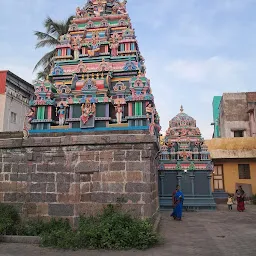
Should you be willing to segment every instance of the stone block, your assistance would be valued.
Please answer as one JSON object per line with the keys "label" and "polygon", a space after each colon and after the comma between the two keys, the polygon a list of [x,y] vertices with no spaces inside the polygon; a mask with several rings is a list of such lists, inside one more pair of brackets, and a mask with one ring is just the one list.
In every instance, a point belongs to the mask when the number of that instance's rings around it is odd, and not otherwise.
{"label": "stone block", "polygon": [[81,162],[77,164],[75,168],[75,172],[83,174],[88,174],[96,172],[99,172],[100,167],[99,162],[89,161],[85,161],[87,162]]}
{"label": "stone block", "polygon": [[116,193],[120,193],[124,192],[124,183],[103,183],[103,191],[106,192]]}
{"label": "stone block", "polygon": [[114,151],[114,155],[113,160],[116,161],[125,161],[126,151],[122,150],[117,150],[119,151]]}
{"label": "stone block", "polygon": [[100,161],[109,162],[113,161],[113,151],[101,151],[100,154]]}
{"label": "stone block", "polygon": [[4,193],[0,193],[0,203],[3,202],[4,202]]}
{"label": "stone block", "polygon": [[55,182],[55,174],[43,173],[34,173],[36,174],[32,174],[32,176],[31,181],[34,182],[39,182],[44,183]]}
{"label": "stone block", "polygon": [[142,150],[141,154],[142,160],[145,159],[151,158],[152,156],[152,151],[150,150]]}
{"label": "stone block", "polygon": [[95,173],[97,172],[93,173],[91,176],[92,180],[92,182],[101,182],[102,180],[102,173],[99,172]]}
{"label": "stone block", "polygon": [[56,182],[61,183],[73,183],[74,181],[74,174],[68,174],[58,173],[56,177]]}
{"label": "stone block", "polygon": [[117,193],[107,193],[99,192],[97,193],[92,193],[91,197],[91,201],[93,202],[109,204],[110,203],[115,203],[113,204],[117,203],[118,199],[123,196]]}
{"label": "stone block", "polygon": [[27,158],[27,161],[33,161],[34,160],[33,157],[33,152],[28,153],[26,154]]}
{"label": "stone block", "polygon": [[72,203],[78,203],[80,200],[80,195],[76,195],[64,194],[59,194],[58,197],[58,203],[63,203],[67,204]]}
{"label": "stone block", "polygon": [[100,167],[99,171],[102,172],[107,172],[109,170],[109,166],[108,162],[100,162],[99,165],[100,165],[99,169]]}
{"label": "stone block", "polygon": [[17,198],[17,193],[5,193],[4,196],[4,202],[16,202]]}
{"label": "stone block", "polygon": [[[16,185],[16,190],[15,191],[24,193],[28,191],[28,183],[24,182],[16,182],[15,187]],[[11,191],[13,191],[12,189]]]}
{"label": "stone block", "polygon": [[43,198],[43,194],[39,193],[30,193],[29,200],[31,202],[43,202],[44,201]]}
{"label": "stone block", "polygon": [[45,195],[45,200],[43,201],[47,202],[51,202],[49,203],[53,202],[57,202],[57,196],[58,195],[54,194],[50,193],[52,194],[48,193]]}
{"label": "stone block", "polygon": [[69,193],[72,194],[80,194],[80,183],[73,183],[71,184],[70,185],[70,189]]}
{"label": "stone block", "polygon": [[46,163],[42,163],[44,164],[38,164],[37,167],[37,172],[43,173],[48,172],[48,164]]}
{"label": "stone block", "polygon": [[84,194],[81,194],[80,198],[80,202],[91,202],[92,193],[88,193]]}
{"label": "stone block", "polygon": [[0,181],[5,181],[5,175],[4,174],[0,174]]}
{"label": "stone block", "polygon": [[153,200],[152,198],[153,198],[152,194],[148,193],[143,193],[142,196],[142,202],[146,204],[151,204]]}
{"label": "stone block", "polygon": [[46,185],[48,184],[44,183],[31,183],[30,187],[29,189],[31,193],[39,192],[44,193],[46,192]]}
{"label": "stone block", "polygon": [[133,150],[131,151],[126,151],[126,161],[140,161],[141,159],[141,151],[137,150]]}
{"label": "stone block", "polygon": [[125,171],[125,162],[113,162],[109,164],[109,171]]}
{"label": "stone block", "polygon": [[22,193],[17,193],[16,202],[21,202],[22,203],[28,201],[29,195],[30,194]]}
{"label": "stone block", "polygon": [[19,173],[15,174],[10,174],[10,181],[18,181],[23,182],[24,180],[24,182],[28,181],[28,174],[22,174]]}
{"label": "stone block", "polygon": [[127,176],[126,181],[129,182],[142,182],[143,173],[142,172],[134,171],[132,172],[127,172]]}
{"label": "stone block", "polygon": [[[93,179],[92,178],[91,174],[80,174],[80,182],[89,182]],[[99,173],[94,173],[93,175],[94,177],[94,174],[98,174]]]}
{"label": "stone block", "polygon": [[57,183],[57,193],[69,193],[70,187],[70,183]]}
{"label": "stone block", "polygon": [[125,191],[129,193],[151,193],[151,186],[150,184],[142,183],[133,183],[131,182],[126,184]]}
{"label": "stone block", "polygon": [[27,183],[19,182],[0,182],[0,192],[26,192],[27,190]]}
{"label": "stone block", "polygon": [[49,215],[52,216],[64,217],[65,216],[74,216],[74,205],[72,204],[49,204]]}
{"label": "stone block", "polygon": [[28,203],[24,205],[23,208],[25,208],[27,212],[28,215],[36,215],[37,213],[37,204],[33,203]]}
{"label": "stone block", "polygon": [[145,168],[145,162],[135,162],[131,161],[133,162],[128,161],[127,163],[126,161],[126,170],[127,172],[132,171],[137,171],[144,172]]}
{"label": "stone block", "polygon": [[12,173],[17,174],[19,171],[19,164],[17,163],[13,163],[12,166]]}
{"label": "stone block", "polygon": [[127,193],[129,194],[124,194],[123,198],[125,201],[125,203],[130,204],[136,204],[140,202],[141,200],[141,194],[135,193]]}
{"label": "stone block", "polygon": [[19,163],[18,167],[19,173],[28,173],[28,164],[26,163]]}
{"label": "stone block", "polygon": [[90,182],[86,182],[88,183],[81,183],[80,186],[80,193],[83,194],[90,192]]}
{"label": "stone block", "polygon": [[95,159],[95,152],[93,151],[82,151],[84,152],[80,152],[80,161],[94,161]]}
{"label": "stone block", "polygon": [[10,181],[10,174],[5,174],[4,176],[4,180],[2,181]]}
{"label": "stone block", "polygon": [[48,203],[38,203],[37,206],[37,213],[39,216],[43,216],[48,215]]}
{"label": "stone block", "polygon": [[105,182],[124,182],[125,180],[125,174],[124,172],[120,172],[115,171],[111,172],[108,172],[102,173],[102,181]]}
{"label": "stone block", "polygon": [[12,168],[11,167],[13,166],[11,164],[7,163],[6,162],[3,166],[3,172],[8,173],[12,172],[12,169],[11,171]]}
{"label": "stone block", "polygon": [[91,192],[98,192],[103,191],[103,184],[99,182],[93,182],[90,188]]}
{"label": "stone block", "polygon": [[53,194],[56,190],[55,185],[55,183],[47,183],[46,186],[47,184],[46,188],[46,192],[50,192],[51,193],[52,192]]}
{"label": "stone block", "polygon": [[52,173],[58,172],[56,173],[61,172],[59,173],[67,172],[71,172],[71,170],[66,168],[66,165],[63,163],[64,159],[63,161],[62,159],[62,163],[50,164],[48,166],[48,172],[54,172]]}
{"label": "stone block", "polygon": [[100,213],[103,209],[104,207],[103,205],[98,203],[87,202],[85,203],[81,203],[77,205],[76,206],[75,216],[87,216],[87,217],[91,216],[95,216]]}

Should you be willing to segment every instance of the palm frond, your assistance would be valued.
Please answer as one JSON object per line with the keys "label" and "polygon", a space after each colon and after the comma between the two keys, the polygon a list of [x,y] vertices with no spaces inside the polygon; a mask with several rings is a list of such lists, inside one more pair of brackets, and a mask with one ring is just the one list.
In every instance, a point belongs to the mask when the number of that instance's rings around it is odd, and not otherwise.
{"label": "palm frond", "polygon": [[59,44],[59,41],[57,39],[50,35],[46,33],[38,31],[35,31],[34,34],[35,35],[37,36],[38,43],[36,44],[36,48],[38,48],[48,46],[55,46]]}
{"label": "palm frond", "polygon": [[35,66],[34,70],[33,72],[39,68],[39,66],[43,66],[41,67],[46,68],[47,66],[52,64],[53,57],[56,55],[56,49],[53,50],[45,54],[38,62]]}

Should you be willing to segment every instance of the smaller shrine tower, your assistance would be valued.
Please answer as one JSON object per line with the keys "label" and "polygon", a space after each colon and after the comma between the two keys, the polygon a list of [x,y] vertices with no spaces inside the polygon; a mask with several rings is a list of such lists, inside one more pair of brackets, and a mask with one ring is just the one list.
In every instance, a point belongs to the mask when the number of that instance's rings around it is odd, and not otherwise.
{"label": "smaller shrine tower", "polygon": [[211,184],[211,180],[213,169],[213,165],[210,159],[210,154],[206,145],[199,129],[196,125],[196,120],[190,116],[184,113],[183,107],[181,105],[180,113],[173,118],[169,123],[169,127],[162,143],[160,158],[159,175],[159,185],[160,207],[163,209],[172,207],[172,194],[175,190],[177,184],[179,184],[185,196],[184,206],[188,208],[199,209],[197,208],[210,209],[214,209],[216,206],[212,195]]}

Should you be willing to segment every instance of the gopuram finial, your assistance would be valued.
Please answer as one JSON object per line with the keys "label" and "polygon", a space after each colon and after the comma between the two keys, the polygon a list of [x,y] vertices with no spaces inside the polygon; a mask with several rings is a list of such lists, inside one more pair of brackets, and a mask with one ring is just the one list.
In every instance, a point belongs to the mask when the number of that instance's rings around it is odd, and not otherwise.
{"label": "gopuram finial", "polygon": [[181,105],[180,111],[182,114],[184,110],[183,105]]}

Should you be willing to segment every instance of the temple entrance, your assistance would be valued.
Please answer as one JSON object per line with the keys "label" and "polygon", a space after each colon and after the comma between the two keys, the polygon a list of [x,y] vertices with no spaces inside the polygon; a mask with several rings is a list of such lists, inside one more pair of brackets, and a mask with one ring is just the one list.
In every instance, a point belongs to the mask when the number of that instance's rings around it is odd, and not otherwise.
{"label": "temple entrance", "polygon": [[181,190],[183,193],[185,198],[184,203],[184,207],[188,209],[195,209],[204,208],[208,209],[211,208],[215,208],[215,204],[212,197],[212,193],[210,184],[211,180],[211,176],[209,171],[187,171],[187,172],[176,170],[159,170],[159,201],[161,210],[168,210],[172,208],[172,193],[176,190],[176,185],[180,185]]}

